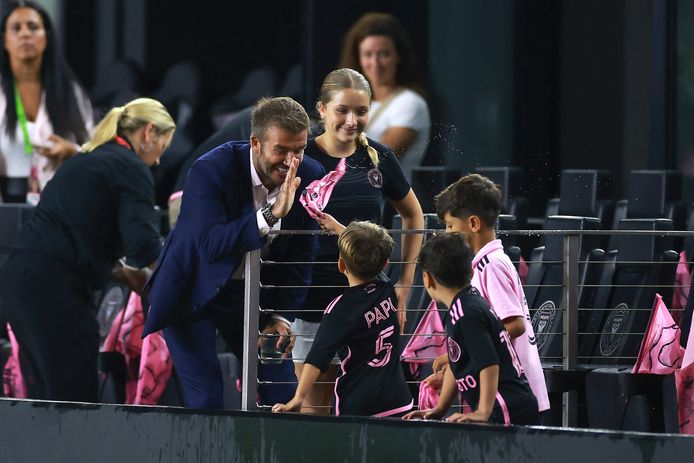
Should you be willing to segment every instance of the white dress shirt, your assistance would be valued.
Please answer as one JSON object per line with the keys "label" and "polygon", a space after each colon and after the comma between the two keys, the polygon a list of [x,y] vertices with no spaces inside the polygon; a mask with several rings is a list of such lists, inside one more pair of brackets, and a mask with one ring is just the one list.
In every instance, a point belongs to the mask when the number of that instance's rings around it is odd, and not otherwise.
{"label": "white dress shirt", "polygon": [[[254,206],[256,213],[256,217],[260,236],[267,236],[270,230],[281,230],[281,219],[272,227],[269,226],[262,213],[261,209],[267,204],[274,204],[280,191],[280,187],[275,187],[271,192],[262,184],[253,161],[253,151],[251,147],[249,151],[250,159],[250,168]],[[245,262],[245,257],[232,275],[232,279],[240,280],[244,278]],[[266,243],[261,250],[261,256],[266,257],[269,250],[269,246],[271,242],[277,235],[269,235]],[[281,320],[289,325],[290,323],[287,319],[278,314],[273,314],[271,319]]]}

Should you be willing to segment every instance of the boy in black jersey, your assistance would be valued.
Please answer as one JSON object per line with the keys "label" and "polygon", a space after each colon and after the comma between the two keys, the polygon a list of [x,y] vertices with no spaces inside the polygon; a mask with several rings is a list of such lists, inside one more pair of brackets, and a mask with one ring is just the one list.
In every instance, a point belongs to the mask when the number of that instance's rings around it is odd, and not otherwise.
{"label": "boy in black jersey", "polygon": [[463,235],[456,233],[445,233],[437,236],[428,241],[421,251],[420,262],[425,287],[430,296],[448,307],[445,323],[447,335],[447,345],[450,367],[446,371],[440,397],[436,408],[412,412],[406,415],[405,419],[419,418],[438,419],[444,416],[455,399],[456,385],[465,400],[474,410],[470,413],[456,413],[448,418],[449,422],[489,422],[505,424],[537,424],[539,420],[537,401],[528,384],[508,334],[501,322],[489,308],[485,301],[470,284],[472,252]]}
{"label": "boy in black jersey", "polygon": [[326,308],[312,346],[306,358],[302,374],[294,397],[289,403],[273,405],[273,412],[299,411],[304,401],[320,372],[326,370],[337,351],[341,361],[341,374],[336,381],[335,394],[335,415],[396,416],[410,410],[414,404],[399,361],[399,341],[400,335],[397,311],[397,298],[392,284],[378,277],[386,265],[394,244],[392,239],[382,227],[369,222],[352,222],[341,234],[338,241],[339,253],[338,269],[347,276],[350,286],[344,293],[333,300]]}

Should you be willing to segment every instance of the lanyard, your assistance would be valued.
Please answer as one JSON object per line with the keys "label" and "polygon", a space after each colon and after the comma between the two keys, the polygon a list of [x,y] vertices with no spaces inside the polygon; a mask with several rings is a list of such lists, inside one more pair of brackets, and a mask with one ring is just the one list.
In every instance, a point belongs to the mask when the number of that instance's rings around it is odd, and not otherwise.
{"label": "lanyard", "polygon": [[16,81],[14,84],[14,88],[15,104],[16,108],[17,118],[20,124],[21,129],[24,140],[24,151],[27,156],[29,156],[32,154],[33,150],[29,134],[27,120],[20,94],[17,88]]}
{"label": "lanyard", "polygon": [[117,135],[116,135],[114,139],[116,143],[130,150],[134,151],[134,150],[131,143],[126,139]]}

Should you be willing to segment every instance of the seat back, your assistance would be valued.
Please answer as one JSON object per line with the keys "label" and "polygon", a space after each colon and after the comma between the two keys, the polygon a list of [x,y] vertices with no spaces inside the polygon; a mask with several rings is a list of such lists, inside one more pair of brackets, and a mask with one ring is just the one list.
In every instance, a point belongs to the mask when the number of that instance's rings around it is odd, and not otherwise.
{"label": "seat back", "polygon": [[461,175],[461,170],[454,168],[435,166],[420,166],[412,170],[411,186],[419,201],[424,213],[435,213],[435,206],[434,197],[441,191],[449,185],[459,179]]}
{"label": "seat back", "polygon": [[[589,363],[604,364],[631,364],[636,356],[648,322],[656,293],[660,293],[667,305],[672,301],[672,283],[674,279],[678,254],[671,250],[672,238],[641,235],[616,235],[617,249],[613,254],[614,264],[607,267],[601,285],[595,296],[595,308],[590,316],[589,330],[597,329],[591,345],[585,336],[583,345],[579,345],[579,355],[583,355],[592,350],[592,357],[587,359]],[[667,219],[624,219],[620,224],[620,230],[672,230],[672,222]]]}
{"label": "seat back", "polygon": [[[508,214],[499,215],[495,229],[498,231],[510,231],[518,229],[517,224],[517,220],[515,216]],[[499,237],[502,242],[503,246],[505,250],[512,246],[516,246],[517,242],[517,235],[508,235],[500,234]]]}
{"label": "seat back", "polygon": [[669,170],[636,170],[631,172],[629,188],[629,197],[628,218],[657,218],[666,217],[667,204],[681,200],[682,178],[680,172]]}
{"label": "seat back", "polygon": [[603,200],[610,197],[610,190],[611,182],[607,171],[591,170],[572,170],[568,169],[562,171],[561,175],[559,205],[558,213],[563,215],[593,217],[597,217],[598,201]]}
{"label": "seat back", "polygon": [[[555,360],[560,359],[562,355],[563,335],[563,322],[566,305],[564,294],[564,237],[560,235],[548,235],[546,239],[546,243],[540,262],[533,262],[534,268],[529,274],[526,286],[533,289],[526,292],[528,304],[531,309],[532,321],[539,353],[544,359]],[[595,230],[599,228],[599,219],[590,217],[551,216],[547,220],[547,225],[553,229],[562,230]],[[596,240],[593,235],[582,236],[579,251],[579,261],[585,262],[587,255],[596,248]],[[579,267],[579,285],[583,282],[586,272],[587,265],[583,262]]]}
{"label": "seat back", "polygon": [[528,207],[527,199],[524,196],[525,179],[523,169],[516,167],[476,167],[475,172],[487,177],[499,186],[501,193],[501,212],[504,214],[510,214],[516,216],[518,227],[524,229],[527,223]]}
{"label": "seat back", "polygon": [[34,210],[34,206],[21,203],[10,203],[6,204],[0,204],[0,248],[9,247],[14,245],[19,237],[19,233],[24,223],[29,220]]}

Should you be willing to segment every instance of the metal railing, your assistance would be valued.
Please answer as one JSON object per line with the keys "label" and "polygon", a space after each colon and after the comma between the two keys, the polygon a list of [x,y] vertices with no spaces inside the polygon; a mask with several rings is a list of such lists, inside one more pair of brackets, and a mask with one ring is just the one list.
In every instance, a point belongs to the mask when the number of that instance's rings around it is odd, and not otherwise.
{"label": "metal railing", "polygon": [[[579,312],[590,310],[610,310],[614,308],[579,308],[579,298],[580,288],[597,287],[606,285],[579,284],[579,266],[589,262],[580,258],[581,237],[596,235],[629,235],[663,237],[694,237],[694,232],[681,231],[583,230],[516,230],[514,231],[497,231],[497,236],[533,236],[538,237],[559,235],[563,237],[563,253],[561,261],[541,261],[545,264],[561,264],[563,268],[563,282],[559,285],[534,285],[546,287],[563,287],[562,294],[565,307],[557,307],[557,311],[564,311],[562,333],[543,333],[549,335],[562,335],[561,370],[575,370],[579,365],[578,347],[579,335],[602,334],[598,332],[579,332]],[[248,253],[245,260],[245,288],[246,292],[244,312],[244,344],[241,410],[254,410],[260,408],[256,401],[258,389],[257,364],[259,359],[257,345],[259,337],[258,320],[261,311],[281,313],[283,308],[264,310],[259,308],[260,292],[261,288],[284,288],[284,286],[262,286],[260,282],[261,265],[287,265],[308,264],[300,262],[290,262],[262,261],[260,249]],[[577,421],[576,392],[563,392],[562,401],[562,425],[573,426]],[[390,235],[407,234],[427,234],[443,232],[437,229],[422,229],[420,230],[389,230]],[[292,234],[323,233],[314,231],[271,231],[272,234]],[[407,308],[408,312],[424,312],[426,308]],[[405,343],[415,333],[404,333],[403,338]],[[654,264],[649,261],[638,262],[629,261],[629,264]],[[621,333],[625,335],[641,335],[644,333]],[[673,280],[672,285],[657,285],[677,288]],[[652,310],[649,308],[637,308],[629,310]],[[539,262],[527,261],[531,267]],[[634,360],[636,357],[626,357],[625,360]],[[390,264],[403,264],[392,260]],[[331,262],[321,262],[321,264],[335,264]],[[301,286],[285,286],[288,288],[296,288]],[[533,286],[524,284],[524,289]],[[421,288],[421,284],[411,286]],[[294,333],[300,337],[303,333]],[[612,263],[623,263],[618,260]]]}

